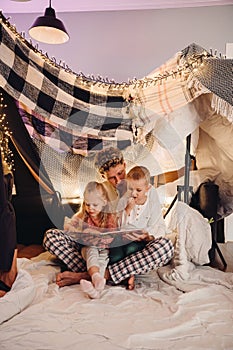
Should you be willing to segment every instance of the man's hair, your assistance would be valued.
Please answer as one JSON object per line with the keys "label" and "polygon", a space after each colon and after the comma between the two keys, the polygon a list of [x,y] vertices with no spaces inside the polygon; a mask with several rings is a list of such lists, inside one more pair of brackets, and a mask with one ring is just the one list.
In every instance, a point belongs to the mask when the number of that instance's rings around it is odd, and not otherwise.
{"label": "man's hair", "polygon": [[109,147],[97,153],[96,157],[95,158],[95,166],[99,171],[102,175],[103,174],[111,168],[116,166],[119,164],[123,164],[124,162],[124,158],[122,152],[118,149],[113,147]]}
{"label": "man's hair", "polygon": [[148,183],[146,184],[150,184],[150,173],[148,169],[146,167],[142,166],[134,166],[127,174],[127,179],[137,180],[146,179],[144,180]]}

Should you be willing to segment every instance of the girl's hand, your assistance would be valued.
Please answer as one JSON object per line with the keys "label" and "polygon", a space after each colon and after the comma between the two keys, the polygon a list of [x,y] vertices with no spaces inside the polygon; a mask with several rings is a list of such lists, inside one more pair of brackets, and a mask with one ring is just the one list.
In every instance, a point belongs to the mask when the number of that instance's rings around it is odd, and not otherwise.
{"label": "girl's hand", "polygon": [[68,220],[64,222],[64,230],[66,231],[73,232],[77,231],[77,228],[76,227],[72,225],[71,220],[69,223]]}
{"label": "girl's hand", "polygon": [[85,234],[83,238],[84,243],[87,245],[95,246],[99,248],[108,248],[109,246],[112,242],[114,238],[113,236],[107,234],[105,235],[101,235],[101,232],[95,229],[91,228],[87,228],[82,232],[85,233]]}
{"label": "girl's hand", "polygon": [[82,225],[82,223],[78,217],[77,219],[74,215],[72,218],[70,218],[66,216],[64,220],[64,230],[72,232],[80,231],[82,228],[81,223]]}
{"label": "girl's hand", "polygon": [[67,231],[72,232],[76,232],[77,231],[76,227],[75,227],[70,224],[64,224],[64,230]]}
{"label": "girl's hand", "polygon": [[100,231],[96,229],[92,228],[89,228],[89,227],[85,229],[84,228],[83,233],[92,234],[92,233],[96,234],[100,234]]}

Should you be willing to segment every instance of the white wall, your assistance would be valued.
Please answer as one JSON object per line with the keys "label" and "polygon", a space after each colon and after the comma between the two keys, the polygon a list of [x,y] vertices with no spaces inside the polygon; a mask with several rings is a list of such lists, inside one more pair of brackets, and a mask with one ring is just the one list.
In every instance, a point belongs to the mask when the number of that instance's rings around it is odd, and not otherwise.
{"label": "white wall", "polygon": [[229,215],[229,216],[225,218],[224,222],[225,228],[224,226],[225,236],[225,242],[232,241],[233,243],[233,214]]}
{"label": "white wall", "polygon": [[[64,13],[60,13],[56,16],[63,20],[71,37],[69,42],[62,45],[48,45],[39,43],[39,48],[48,53],[50,57],[54,56],[58,62],[62,60],[76,73],[81,71],[86,74],[99,74],[110,79],[114,79],[119,82],[126,81],[135,77],[140,78],[149,73],[179,51],[194,42],[208,50],[211,48],[225,55],[225,44],[232,41],[232,29],[233,5],[223,6],[177,9],[132,11],[98,12]],[[16,25],[18,31],[26,32],[26,38],[30,38],[28,30],[36,17],[43,14],[44,8],[40,14],[12,14],[10,22]],[[7,16],[3,8],[3,15]]]}

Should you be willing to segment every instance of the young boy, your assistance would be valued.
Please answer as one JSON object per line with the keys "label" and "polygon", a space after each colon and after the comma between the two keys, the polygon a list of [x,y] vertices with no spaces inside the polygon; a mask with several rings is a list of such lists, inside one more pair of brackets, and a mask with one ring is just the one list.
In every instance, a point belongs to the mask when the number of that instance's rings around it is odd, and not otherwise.
{"label": "young boy", "polygon": [[140,166],[136,166],[128,172],[126,177],[128,194],[128,203],[125,209],[123,210],[121,220],[121,229],[142,229],[144,233],[139,236],[130,235],[129,238],[134,239],[134,241],[121,247],[112,248],[110,260],[112,262],[116,262],[120,260],[124,257],[143,249],[147,243],[157,238],[165,236],[165,223],[162,214],[160,202],[155,188],[150,183],[150,172],[146,167]]}
{"label": "young boy", "polygon": [[158,195],[155,188],[150,184],[150,174],[149,170],[145,167],[141,166],[136,166],[130,170],[126,176],[128,193],[129,198],[127,206],[123,212],[122,221],[121,226],[127,228],[134,228],[145,229],[151,240],[165,235],[165,224],[164,220],[162,216],[161,206]]}

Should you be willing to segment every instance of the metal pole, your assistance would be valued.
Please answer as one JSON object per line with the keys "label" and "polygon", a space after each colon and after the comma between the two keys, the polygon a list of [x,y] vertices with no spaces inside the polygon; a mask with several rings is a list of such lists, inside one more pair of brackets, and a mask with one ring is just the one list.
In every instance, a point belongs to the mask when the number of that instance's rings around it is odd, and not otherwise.
{"label": "metal pole", "polygon": [[190,190],[189,183],[190,167],[191,163],[190,151],[191,135],[188,135],[186,138],[186,147],[185,164],[184,182],[184,202],[188,204],[189,204],[189,194]]}
{"label": "metal pole", "polygon": [[[184,203],[189,204],[190,194],[192,191],[192,186],[189,186],[190,164],[191,165],[190,147],[191,139],[191,135],[188,135],[186,138],[186,152],[185,157],[184,176],[184,184],[183,186],[179,185],[177,187],[178,196],[178,200],[181,201],[186,202]],[[182,195],[183,193],[183,197]]]}

